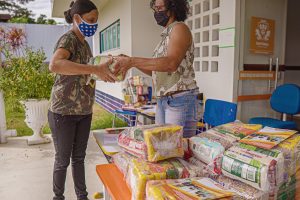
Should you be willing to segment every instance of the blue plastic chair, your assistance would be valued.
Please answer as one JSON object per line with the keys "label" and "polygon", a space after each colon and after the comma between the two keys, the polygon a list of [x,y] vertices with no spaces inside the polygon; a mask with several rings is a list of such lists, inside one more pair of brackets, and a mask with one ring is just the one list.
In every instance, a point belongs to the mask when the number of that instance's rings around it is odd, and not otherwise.
{"label": "blue plastic chair", "polygon": [[290,129],[296,129],[297,127],[296,123],[292,121],[286,121],[286,114],[293,115],[300,113],[300,87],[294,84],[285,84],[278,87],[277,88],[273,93],[270,100],[270,104],[273,110],[277,111],[278,112],[283,113],[283,120],[276,119],[263,117],[259,117],[253,118],[249,120],[249,123],[254,124],[260,124],[264,126],[267,126],[275,128]]}
{"label": "blue plastic chair", "polygon": [[233,122],[236,120],[237,108],[237,104],[229,102],[219,100],[211,99],[207,99],[205,103],[205,108],[203,117],[204,119],[205,124],[207,124],[212,127],[217,126],[228,123]]}
{"label": "blue plastic chair", "polygon": [[126,117],[126,115],[129,123],[128,125],[130,126],[130,127],[138,125],[137,124],[137,113],[136,111],[122,110],[115,110],[114,112],[114,116],[112,124],[113,129],[115,126],[115,120],[118,114],[119,115]]}

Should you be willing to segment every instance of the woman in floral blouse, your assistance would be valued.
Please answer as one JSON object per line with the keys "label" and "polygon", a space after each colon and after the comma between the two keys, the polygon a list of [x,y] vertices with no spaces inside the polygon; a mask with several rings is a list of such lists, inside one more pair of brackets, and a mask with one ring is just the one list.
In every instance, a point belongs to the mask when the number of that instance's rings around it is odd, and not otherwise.
{"label": "woman in floral blouse", "polygon": [[184,127],[184,137],[190,137],[195,135],[197,126],[199,101],[198,102],[199,91],[195,79],[195,73],[193,68],[194,54],[194,45],[191,32],[184,22],[187,18],[189,10],[189,4],[187,0],[152,0],[150,5],[154,12],[154,17],[158,25],[163,26],[164,29],[161,35],[161,40],[155,49],[153,58],[147,58],[129,57],[121,56],[117,58],[118,61],[115,74],[120,73],[125,74],[130,68],[135,67],[147,74],[153,77],[157,99],[156,124],[177,124]]}

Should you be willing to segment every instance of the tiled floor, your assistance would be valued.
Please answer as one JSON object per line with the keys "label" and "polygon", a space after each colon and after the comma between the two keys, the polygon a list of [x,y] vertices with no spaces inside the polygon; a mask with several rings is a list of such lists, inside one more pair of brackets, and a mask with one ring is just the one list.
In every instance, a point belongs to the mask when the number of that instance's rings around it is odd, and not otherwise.
{"label": "tiled floor", "polygon": [[[52,175],[54,156],[54,152],[53,143],[43,145],[31,146],[27,146],[26,142],[26,138],[10,138],[7,144],[0,144],[0,200],[15,200],[19,199],[26,200],[52,200]],[[95,192],[102,192],[102,187],[100,181],[96,174],[95,169],[95,165],[106,163],[105,159],[91,134],[87,151],[86,164],[86,177],[88,190],[90,199],[94,199],[92,197]],[[67,178],[65,195],[67,200],[76,200],[70,168],[69,167]]]}

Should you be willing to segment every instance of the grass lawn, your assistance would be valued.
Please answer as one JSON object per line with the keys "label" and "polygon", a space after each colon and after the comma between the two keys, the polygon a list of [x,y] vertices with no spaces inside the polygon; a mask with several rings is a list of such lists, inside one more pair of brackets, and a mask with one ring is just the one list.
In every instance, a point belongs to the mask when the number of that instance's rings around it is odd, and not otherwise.
{"label": "grass lawn", "polygon": [[[6,105],[6,115],[7,125],[8,129],[16,129],[17,131],[18,136],[28,136],[33,134],[32,130],[31,129],[27,127],[26,123],[24,122],[25,118],[25,114],[23,110],[24,109],[13,109],[8,105]],[[102,107],[95,103],[93,110],[94,115],[93,113],[92,125],[91,130],[102,129],[112,127],[112,121],[113,115],[102,108]],[[128,125],[123,121],[117,118],[116,122],[116,126],[119,127],[123,127]],[[49,134],[50,130],[48,125],[46,125],[43,131],[44,133]]]}

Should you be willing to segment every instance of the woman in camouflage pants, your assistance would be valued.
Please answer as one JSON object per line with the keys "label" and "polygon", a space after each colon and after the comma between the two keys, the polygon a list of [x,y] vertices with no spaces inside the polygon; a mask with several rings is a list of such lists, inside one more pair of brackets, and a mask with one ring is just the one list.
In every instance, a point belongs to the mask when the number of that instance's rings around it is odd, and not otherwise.
{"label": "woman in camouflage pants", "polygon": [[98,11],[95,5],[89,0],[78,0],[70,4],[70,9],[65,12],[65,18],[68,23],[73,25],[72,29],[63,35],[58,41],[55,47],[54,54],[50,64],[49,69],[56,74],[56,79],[52,89],[48,119],[52,134],[56,153],[53,174],[53,189],[54,195],[53,200],[65,200],[64,191],[67,169],[70,163],[70,157],[72,161],[72,172],[75,188],[76,195],[78,200],[88,200],[88,195],[85,182],[85,175],[84,162],[90,130],[92,115],[92,108],[95,97],[95,81],[93,80],[86,84],[89,78],[90,74],[94,74],[104,81],[109,82],[114,82],[115,76],[109,71],[108,66],[112,61],[95,67],[87,64],[92,55],[91,50],[85,38],[93,35],[97,30]]}

